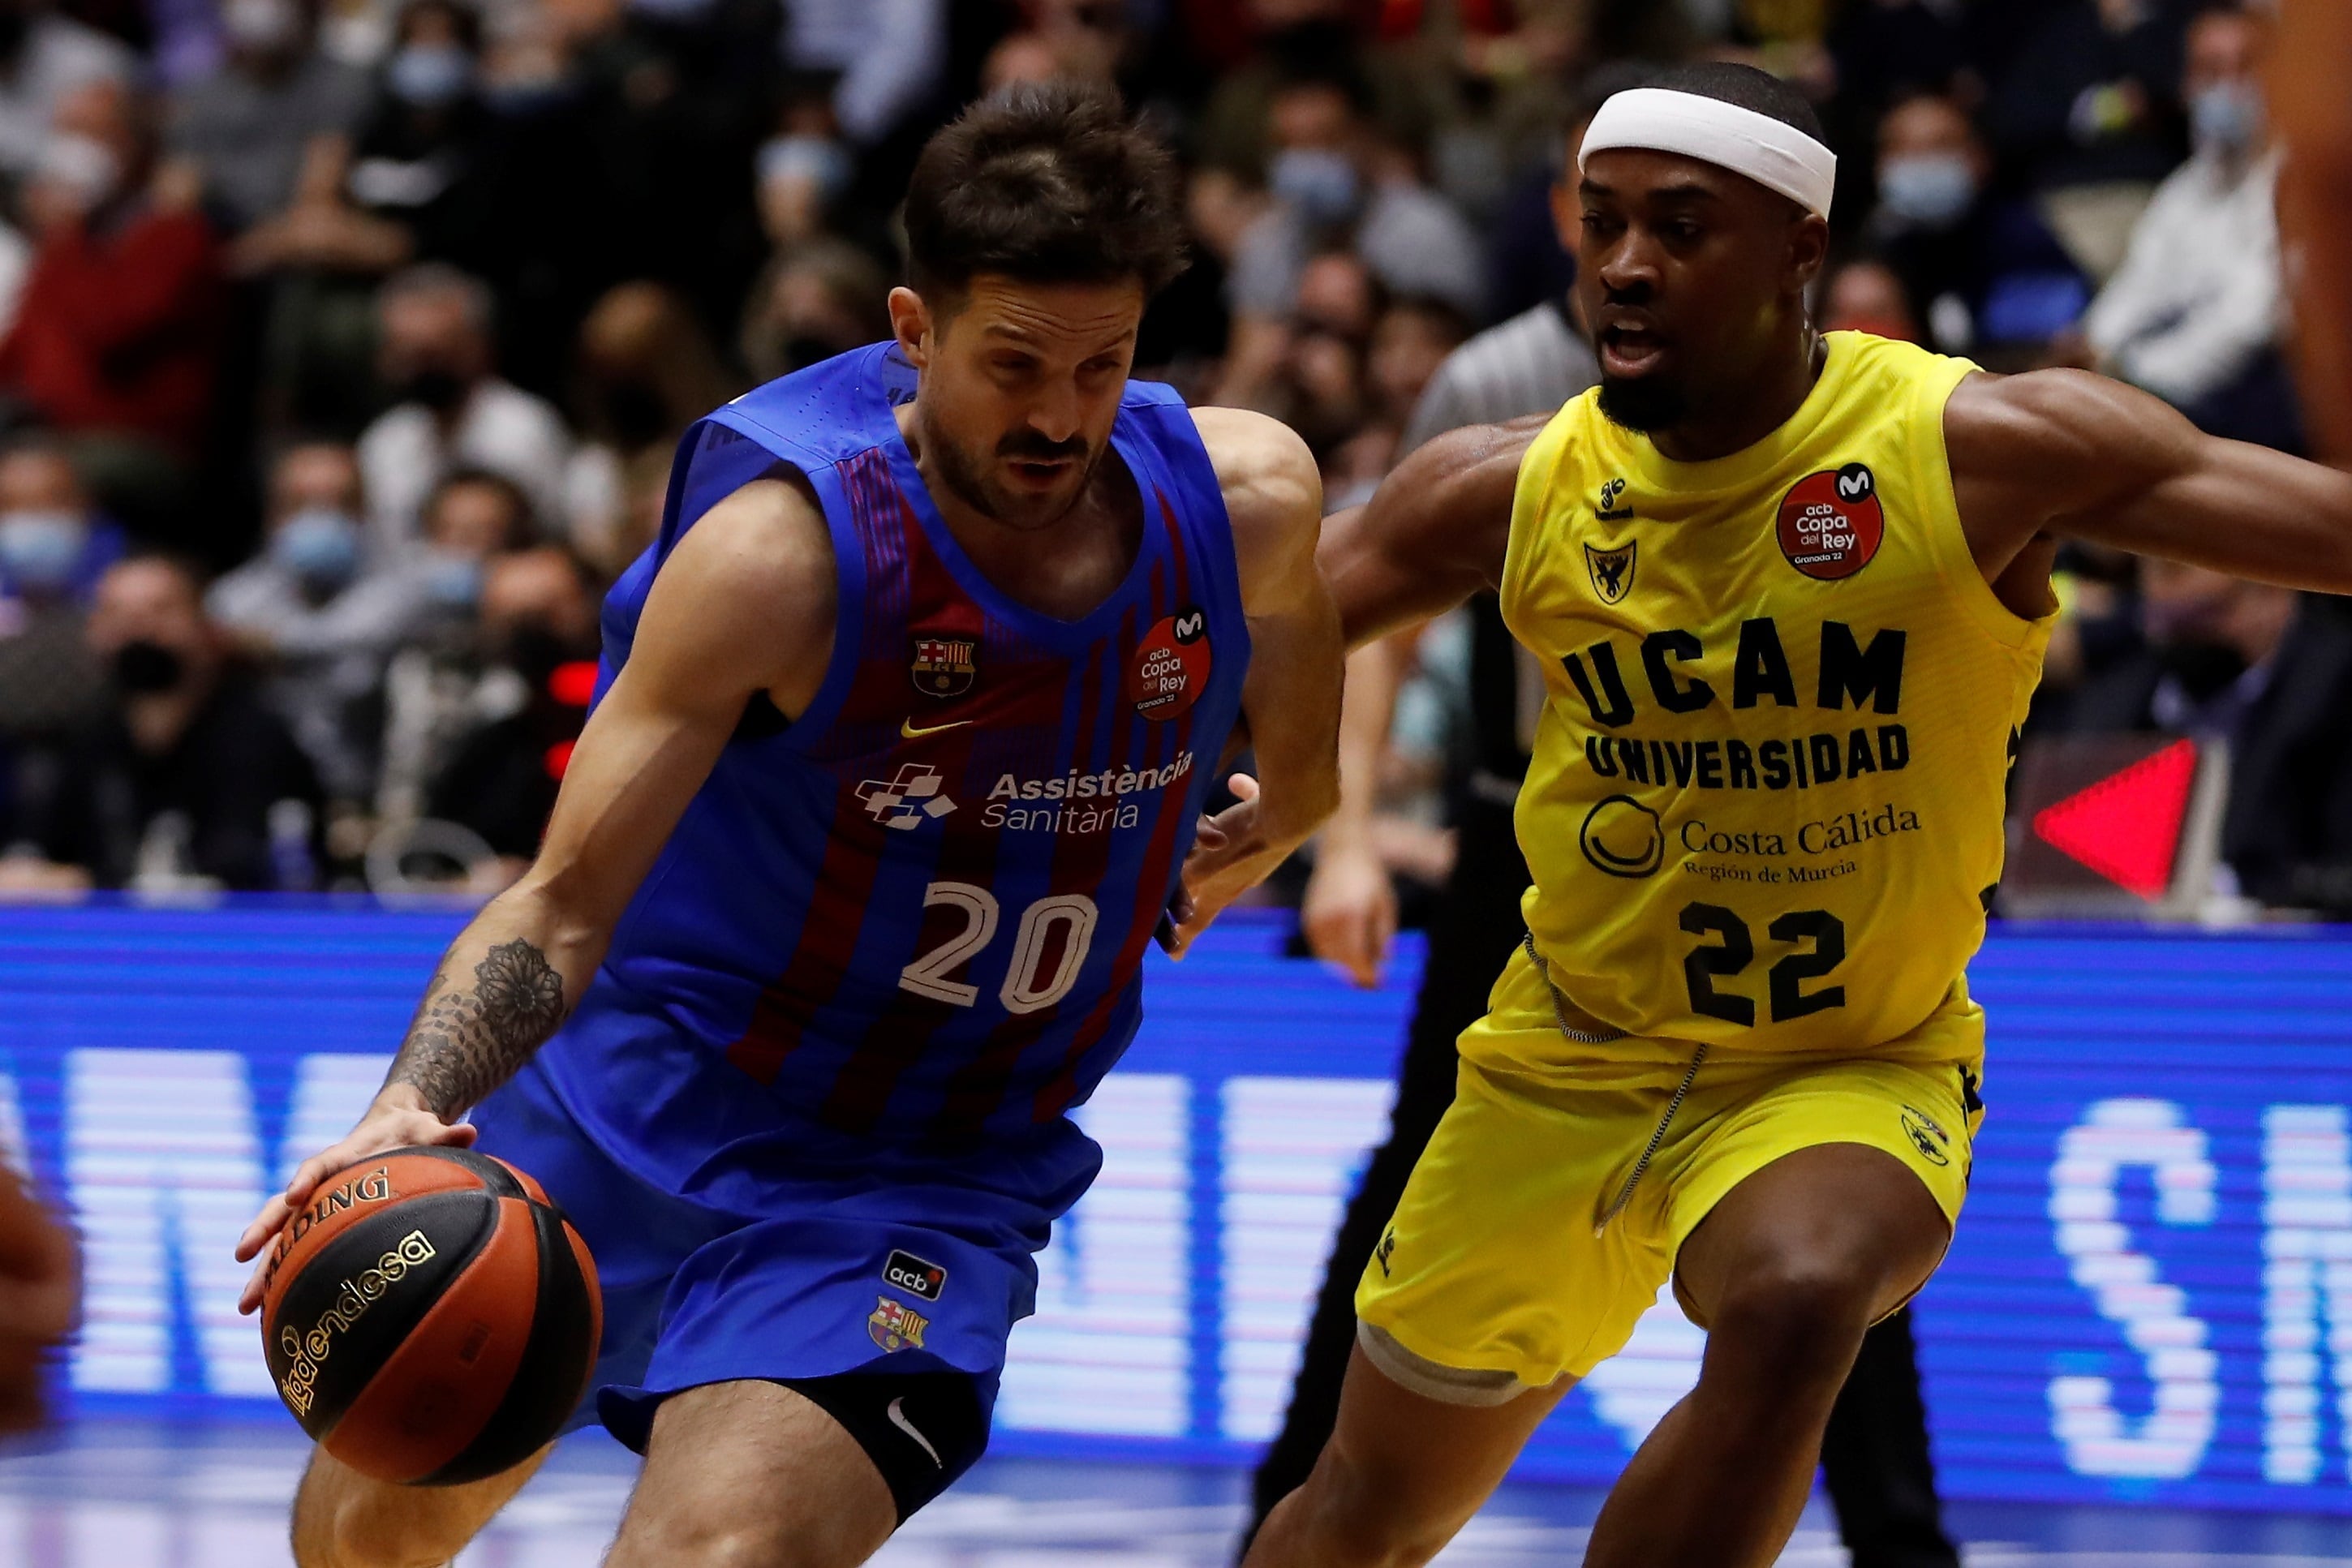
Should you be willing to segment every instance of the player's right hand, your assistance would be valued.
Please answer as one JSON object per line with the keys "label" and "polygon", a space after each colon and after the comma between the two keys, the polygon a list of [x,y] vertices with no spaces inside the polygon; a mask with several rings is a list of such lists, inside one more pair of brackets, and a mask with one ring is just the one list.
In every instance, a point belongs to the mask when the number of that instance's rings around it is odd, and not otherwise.
{"label": "player's right hand", "polygon": [[1399,918],[1393,881],[1377,855],[1368,847],[1331,846],[1318,855],[1301,904],[1301,927],[1314,956],[1341,969],[1358,988],[1377,988]]}
{"label": "player's right hand", "polygon": [[273,1239],[325,1178],[354,1163],[395,1148],[422,1145],[470,1146],[477,1132],[470,1123],[447,1123],[424,1105],[413,1088],[388,1084],[348,1136],[299,1166],[283,1192],[271,1197],[240,1238],[235,1256],[240,1263],[259,1258],[239,1298],[238,1312],[248,1315],[260,1306],[269,1261],[266,1254]]}

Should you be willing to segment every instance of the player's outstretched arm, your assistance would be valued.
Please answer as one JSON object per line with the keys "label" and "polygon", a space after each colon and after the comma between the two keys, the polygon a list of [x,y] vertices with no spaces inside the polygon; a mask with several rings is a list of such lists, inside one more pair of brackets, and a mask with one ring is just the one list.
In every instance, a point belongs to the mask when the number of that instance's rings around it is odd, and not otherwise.
{"label": "player's outstretched arm", "polygon": [[[816,502],[796,485],[764,480],[740,490],[706,514],[675,548],[648,594],[628,659],[593,714],[573,751],[540,855],[521,880],[486,906],[451,946],[432,980],[377,1099],[350,1136],[302,1165],[240,1239],[239,1260],[256,1256],[322,1177],[365,1155],[410,1144],[469,1144],[474,1134],[460,1115],[513,1074],[566,1018],[603,959],[612,930],[756,694],[767,692],[785,714],[798,713],[821,684],[834,633],[835,584],[828,537]],[[240,1304],[247,1312],[258,1304],[258,1274]]]}
{"label": "player's outstretched arm", "polygon": [[1945,416],[1947,444],[1959,511],[1980,570],[1998,580],[2041,536],[2065,536],[2297,589],[2352,594],[2352,476],[2259,446],[2207,436],[2161,400],[2118,382],[2079,371],[2052,370],[2009,377],[1973,376],[1952,393]]}
{"label": "player's outstretched arm", "polygon": [[1321,480],[1311,453],[1291,429],[1264,415],[1231,409],[1202,409],[1194,417],[1220,482],[1230,518],[1252,651],[1241,700],[1258,768],[1256,778],[1234,777],[1240,803],[1206,822],[1185,865],[1165,946],[1176,955],[1230,903],[1269,873],[1330,814],[1339,795],[1337,747],[1343,660],[1339,619],[1315,559],[1321,522]]}
{"label": "player's outstretched arm", "polygon": [[1318,841],[1316,860],[1300,904],[1300,927],[1315,956],[1339,968],[1361,988],[1377,988],[1399,916],[1394,884],[1375,842],[1380,765],[1388,745],[1397,697],[1411,663],[1411,633],[1400,633],[1357,649],[1348,656],[1339,741],[1339,798]]}
{"label": "player's outstretched arm", "polygon": [[1519,465],[1525,451],[1550,417],[1538,415],[1500,424],[1466,426],[1434,438],[1415,450],[1385,478],[1367,505],[1337,514],[1325,524],[1318,561],[1340,612],[1347,646],[1352,649],[1455,608],[1479,591],[1497,588],[1502,576]]}

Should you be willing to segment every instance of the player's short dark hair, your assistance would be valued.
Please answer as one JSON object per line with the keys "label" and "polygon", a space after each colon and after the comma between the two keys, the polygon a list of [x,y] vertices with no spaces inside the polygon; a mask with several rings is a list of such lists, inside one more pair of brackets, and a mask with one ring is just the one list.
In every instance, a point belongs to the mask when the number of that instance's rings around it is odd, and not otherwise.
{"label": "player's short dark hair", "polygon": [[1108,283],[1134,277],[1150,297],[1185,267],[1184,229],[1174,160],[1156,139],[1129,120],[1117,95],[1104,89],[1063,82],[1010,86],[975,103],[926,143],[909,183],[904,213],[910,283],[924,295],[957,293],[977,275],[998,274],[1031,283]]}
{"label": "player's short dark hair", "polygon": [[1796,129],[1819,142],[1827,139],[1813,106],[1798,88],[1758,68],[1732,62],[1697,61],[1672,67],[1658,74],[1646,85],[1712,99],[1759,113]]}

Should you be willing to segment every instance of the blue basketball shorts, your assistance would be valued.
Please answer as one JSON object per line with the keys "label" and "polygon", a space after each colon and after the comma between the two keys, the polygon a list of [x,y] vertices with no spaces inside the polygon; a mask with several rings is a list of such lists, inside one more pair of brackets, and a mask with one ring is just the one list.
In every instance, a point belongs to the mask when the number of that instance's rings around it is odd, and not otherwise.
{"label": "blue basketball shorts", "polygon": [[545,1066],[535,1061],[476,1110],[479,1148],[533,1176],[578,1229],[596,1262],[605,1314],[600,1357],[573,1428],[599,1419],[618,1440],[643,1453],[661,1402],[682,1391],[716,1383],[755,1379],[795,1387],[828,1411],[875,1458],[905,1516],[946,1488],[983,1449],[1011,1327],[1034,1309],[1035,1252],[1099,1167],[1099,1150],[1077,1130],[1009,1159],[985,1149],[949,1154],[863,1142],[813,1127],[784,1140],[713,1149],[676,1190],[639,1172],[666,1164],[607,1147],[590,1133]]}

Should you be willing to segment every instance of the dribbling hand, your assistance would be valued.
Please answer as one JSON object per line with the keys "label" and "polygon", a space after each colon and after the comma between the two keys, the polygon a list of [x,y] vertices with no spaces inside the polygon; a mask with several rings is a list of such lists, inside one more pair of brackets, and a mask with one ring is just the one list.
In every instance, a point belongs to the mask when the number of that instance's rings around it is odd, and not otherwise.
{"label": "dribbling hand", "polygon": [[415,1091],[404,1085],[388,1085],[346,1137],[299,1165],[283,1192],[271,1197],[239,1239],[235,1256],[239,1262],[258,1260],[239,1297],[238,1312],[250,1315],[262,1303],[270,1243],[327,1176],[373,1155],[409,1145],[470,1147],[478,1133],[469,1122],[447,1123],[424,1105]]}
{"label": "dribbling hand", "polygon": [[1260,786],[1250,775],[1235,773],[1226,782],[1237,803],[1200,822],[1193,846],[1186,857],[1178,887],[1158,934],[1160,944],[1171,956],[1181,957],[1192,940],[1229,905],[1271,873],[1296,847],[1292,841],[1268,841],[1262,820]]}

